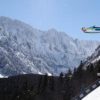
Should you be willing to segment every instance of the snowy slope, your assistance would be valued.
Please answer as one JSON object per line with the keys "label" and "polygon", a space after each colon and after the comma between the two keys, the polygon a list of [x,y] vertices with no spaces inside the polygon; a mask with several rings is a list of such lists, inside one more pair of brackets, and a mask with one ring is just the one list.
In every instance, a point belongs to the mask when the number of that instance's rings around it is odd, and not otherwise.
{"label": "snowy slope", "polygon": [[84,66],[86,66],[92,63],[94,64],[95,63],[99,61],[100,59],[100,45],[96,48],[98,49],[95,49],[94,53],[89,57],[87,59]]}
{"label": "snowy slope", "polygon": [[63,32],[59,32],[54,29],[51,29],[47,31],[43,31],[33,28],[30,26],[20,21],[11,19],[6,17],[0,17],[0,73],[3,75],[14,75],[18,74],[35,73],[41,74],[45,73],[49,73],[50,76],[52,72],[54,75],[58,75],[61,71],[66,72],[67,69],[68,71],[68,68],[73,68],[78,66],[81,60],[85,59],[92,54],[97,47],[100,43],[100,42],[92,41],[84,41],[72,38],[65,33]]}
{"label": "snowy slope", "polygon": [[82,99],[83,100],[100,100],[100,86],[97,88],[92,92]]}

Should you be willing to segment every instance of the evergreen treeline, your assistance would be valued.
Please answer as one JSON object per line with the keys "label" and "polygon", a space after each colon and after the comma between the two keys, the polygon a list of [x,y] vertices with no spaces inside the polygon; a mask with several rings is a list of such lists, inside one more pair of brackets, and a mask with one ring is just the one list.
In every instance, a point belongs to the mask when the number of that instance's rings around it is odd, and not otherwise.
{"label": "evergreen treeline", "polygon": [[42,75],[32,75],[34,74],[26,75],[22,75],[10,77],[8,78],[0,79],[0,100],[71,100],[71,98],[75,96],[81,91],[89,85],[96,80],[97,80],[97,72],[100,71],[100,61],[99,61],[95,64],[91,64],[86,67],[83,68],[83,63],[81,62],[78,68],[75,68],[73,72],[69,69],[69,70],[66,74],[60,73],[60,75],[59,77],[55,76],[54,78],[54,76]]}

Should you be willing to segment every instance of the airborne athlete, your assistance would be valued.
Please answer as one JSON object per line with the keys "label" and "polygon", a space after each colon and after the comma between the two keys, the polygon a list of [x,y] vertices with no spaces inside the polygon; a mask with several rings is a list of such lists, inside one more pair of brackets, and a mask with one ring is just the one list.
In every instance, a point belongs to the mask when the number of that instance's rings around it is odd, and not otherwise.
{"label": "airborne athlete", "polygon": [[82,27],[82,31],[86,33],[100,33],[100,27],[93,26],[91,27],[87,27],[89,28]]}

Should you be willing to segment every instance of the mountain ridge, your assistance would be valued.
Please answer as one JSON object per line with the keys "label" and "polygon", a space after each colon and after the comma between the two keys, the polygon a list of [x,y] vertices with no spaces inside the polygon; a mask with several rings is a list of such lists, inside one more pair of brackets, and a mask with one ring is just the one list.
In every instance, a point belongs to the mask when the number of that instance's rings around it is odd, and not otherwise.
{"label": "mountain ridge", "polygon": [[30,73],[35,73],[42,74],[47,73],[50,75],[52,74],[57,75],[61,72],[66,72],[69,68],[72,69],[75,67],[77,67],[79,65],[80,61],[85,59],[92,54],[97,47],[100,43],[100,42],[94,41],[86,41],[75,39],[74,39],[63,32],[59,32],[54,29],[51,29],[47,31],[43,31],[33,28],[29,25],[24,23],[17,20],[13,20],[9,18],[5,17],[0,17],[0,60],[1,60],[0,65],[0,73],[4,75],[12,75]]}

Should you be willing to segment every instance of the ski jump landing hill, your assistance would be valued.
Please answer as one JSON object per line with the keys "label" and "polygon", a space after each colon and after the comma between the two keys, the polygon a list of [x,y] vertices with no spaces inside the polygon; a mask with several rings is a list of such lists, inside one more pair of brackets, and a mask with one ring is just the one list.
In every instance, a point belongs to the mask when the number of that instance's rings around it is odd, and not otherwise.
{"label": "ski jump landing hill", "polygon": [[79,95],[72,99],[73,100],[100,100],[100,79],[96,80],[93,84],[92,82],[92,85],[91,85],[87,88],[82,91]]}

